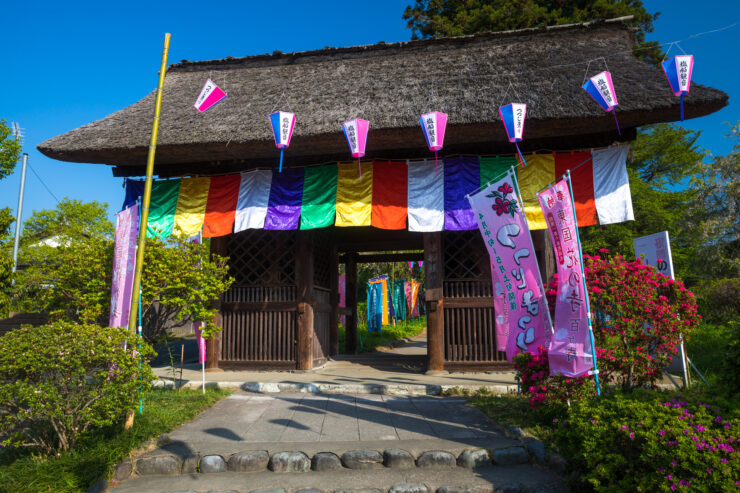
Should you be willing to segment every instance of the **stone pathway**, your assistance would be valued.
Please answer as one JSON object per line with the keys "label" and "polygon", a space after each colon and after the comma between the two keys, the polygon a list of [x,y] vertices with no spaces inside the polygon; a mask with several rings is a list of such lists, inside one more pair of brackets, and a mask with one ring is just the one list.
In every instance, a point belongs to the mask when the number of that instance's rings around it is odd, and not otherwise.
{"label": "stone pathway", "polygon": [[171,433],[159,447],[120,466],[117,471],[118,484],[111,490],[117,493],[140,491],[254,491],[270,488],[292,493],[307,488],[326,492],[371,489],[375,491],[494,491],[494,486],[500,491],[561,491],[563,486],[555,474],[531,464],[545,461],[544,450],[534,444],[507,437],[487,417],[460,398],[422,396],[289,394],[284,393],[271,395],[237,392]]}

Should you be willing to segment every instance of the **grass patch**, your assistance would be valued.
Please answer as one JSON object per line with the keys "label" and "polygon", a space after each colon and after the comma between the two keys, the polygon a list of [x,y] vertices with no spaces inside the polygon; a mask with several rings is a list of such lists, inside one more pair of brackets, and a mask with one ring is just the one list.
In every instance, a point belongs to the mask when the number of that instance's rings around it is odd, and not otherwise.
{"label": "grass patch", "polygon": [[[415,336],[422,332],[426,326],[426,316],[421,316],[408,321],[404,325],[404,322],[397,322],[395,326],[392,325],[383,327],[381,332],[368,332],[366,323],[358,326],[358,352],[362,353],[375,351],[377,347],[389,342]],[[339,353],[346,353],[346,336],[345,329],[340,323],[338,337]]]}
{"label": "grass patch", "polygon": [[55,456],[37,456],[28,451],[9,448],[0,448],[0,492],[84,492],[99,479],[109,477],[115,465],[124,459],[144,442],[172,430],[181,424],[188,421],[229,394],[229,390],[208,389],[204,396],[199,389],[178,391],[154,389],[144,395],[144,415],[136,414],[133,429],[124,431],[120,425],[96,430],[80,440],[74,448]]}
{"label": "grass patch", "polygon": [[505,428],[509,426],[517,426],[527,433],[546,442],[550,441],[552,433],[552,427],[542,425],[547,420],[542,413],[535,413],[531,408],[527,397],[514,393],[494,394],[483,388],[473,393],[468,393],[466,397],[470,403],[479,409],[497,423]]}

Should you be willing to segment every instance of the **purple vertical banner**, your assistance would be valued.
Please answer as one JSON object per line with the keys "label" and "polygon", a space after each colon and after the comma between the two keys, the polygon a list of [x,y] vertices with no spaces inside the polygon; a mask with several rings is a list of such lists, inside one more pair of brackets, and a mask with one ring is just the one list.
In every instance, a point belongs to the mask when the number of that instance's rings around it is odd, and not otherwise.
{"label": "purple vertical banner", "polygon": [[508,325],[509,333],[506,344],[506,354],[509,361],[520,352],[536,353],[539,346],[549,347],[552,330],[544,291],[531,238],[521,205],[521,201],[515,191],[514,176],[509,172],[502,179],[491,183],[480,191],[468,197],[493,264],[493,268],[501,284],[505,302],[508,306]]}
{"label": "purple vertical banner", "polygon": [[[338,277],[338,290],[339,300],[338,305],[341,309],[346,307],[346,276],[347,275],[343,274]],[[346,327],[346,316],[342,314],[341,318],[343,327]]]}
{"label": "purple vertical banner", "polygon": [[136,246],[139,222],[138,205],[135,204],[117,214],[114,249],[114,253],[109,326],[114,327],[128,327],[135,266]]}
{"label": "purple vertical banner", "polygon": [[537,194],[553,244],[557,269],[557,291],[555,304],[554,333],[548,356],[551,375],[562,375],[575,377],[587,375],[594,366],[589,330],[586,297],[583,279],[582,260],[579,245],[573,206],[567,181],[561,179],[548,189]]}

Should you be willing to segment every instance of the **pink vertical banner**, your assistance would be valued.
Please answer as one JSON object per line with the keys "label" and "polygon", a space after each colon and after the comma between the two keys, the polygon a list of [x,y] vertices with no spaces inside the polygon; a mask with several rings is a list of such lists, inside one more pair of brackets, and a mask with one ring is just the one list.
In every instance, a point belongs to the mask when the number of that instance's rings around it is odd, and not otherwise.
{"label": "pink vertical banner", "polygon": [[135,204],[117,214],[114,249],[114,253],[109,326],[114,327],[128,327],[135,266],[136,246],[139,221],[138,205]]}
{"label": "pink vertical banner", "polygon": [[[344,274],[338,277],[338,286],[339,302],[338,306],[343,308],[346,307],[346,275]],[[346,328],[346,315],[342,315],[341,319],[342,321],[342,325]]]}
{"label": "pink vertical banner", "polygon": [[408,261],[409,269],[411,274],[413,271],[413,266],[414,262],[412,261]]}
{"label": "pink vertical banner", "polygon": [[514,176],[509,171],[503,178],[489,184],[478,192],[468,197],[497,276],[501,283],[505,302],[508,306],[508,337],[506,343],[506,354],[509,361],[520,352],[536,353],[539,346],[548,347],[552,331],[547,305],[531,238],[521,205],[521,201],[515,190]]}
{"label": "pink vertical banner", "polygon": [[198,346],[199,360],[199,364],[202,364],[206,362],[206,343],[205,339],[202,335],[200,328],[203,326],[203,322],[193,322],[193,328],[195,333]]}
{"label": "pink vertical banner", "polygon": [[559,374],[572,377],[587,375],[594,367],[589,330],[586,300],[587,293],[584,293],[583,271],[573,206],[567,181],[562,179],[549,188],[537,195],[543,212],[554,248],[557,268],[557,291],[555,304],[554,333],[548,355],[551,375]]}

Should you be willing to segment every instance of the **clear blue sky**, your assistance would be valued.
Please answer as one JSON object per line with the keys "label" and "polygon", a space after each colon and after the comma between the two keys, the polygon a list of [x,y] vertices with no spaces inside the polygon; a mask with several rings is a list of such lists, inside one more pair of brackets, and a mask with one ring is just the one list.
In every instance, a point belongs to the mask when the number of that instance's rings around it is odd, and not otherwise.
{"label": "clear blue sky", "polygon": [[[375,0],[371,2],[283,1],[279,3],[236,1],[206,2],[159,2],[132,0],[125,2],[44,1],[11,2],[3,7],[0,22],[3,43],[0,79],[4,81],[5,95],[0,106],[0,118],[18,122],[24,130],[24,149],[31,165],[58,200],[64,197],[107,202],[112,213],[118,210],[123,199],[122,179],[113,178],[110,166],[59,162],[45,157],[34,148],[42,141],[103,117],[133,103],[155,89],[164,33],[172,33],[169,64],[183,59],[198,60],[254,55],[279,50],[283,52],[406,40],[411,36],[400,15],[411,0]],[[737,47],[740,43],[740,25],[721,32],[690,39],[692,34],[713,30],[740,21],[740,1],[704,0],[699,3],[687,0],[645,0],[647,10],[663,12],[649,38],[664,42],[683,40],[681,47],[695,57],[694,82],[718,88],[730,94],[730,105],[716,114],[684,122],[685,127],[704,131],[699,144],[718,155],[731,151],[731,142],[724,138],[728,127],[722,123],[740,121],[740,66],[737,62]],[[23,220],[35,210],[54,208],[57,202],[30,170],[27,179]],[[20,176],[20,165],[15,174],[0,182],[0,207],[10,206],[15,214]],[[674,47],[670,56],[681,52]]]}

